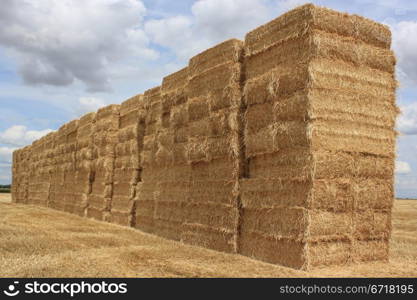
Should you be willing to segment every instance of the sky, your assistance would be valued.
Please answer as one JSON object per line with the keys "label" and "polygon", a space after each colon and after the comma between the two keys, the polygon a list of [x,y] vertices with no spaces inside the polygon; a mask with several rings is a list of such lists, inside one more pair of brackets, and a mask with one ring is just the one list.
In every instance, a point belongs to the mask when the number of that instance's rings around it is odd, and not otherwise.
{"label": "sky", "polygon": [[417,1],[399,0],[352,0],[348,1],[326,0],[309,1],[287,0],[180,0],[176,1],[160,0],[2,0],[0,14],[0,184],[9,184],[11,180],[11,157],[14,150],[28,144],[73,119],[111,103],[119,103],[128,98],[160,84],[163,77],[187,65],[190,57],[228,38],[244,38],[245,33],[295,7],[310,2],[345,12],[359,14],[390,26],[393,34],[393,48],[397,56],[397,79],[401,82],[397,94],[397,102],[402,112],[397,121],[398,136],[396,167],[396,194],[400,197],[417,197]]}

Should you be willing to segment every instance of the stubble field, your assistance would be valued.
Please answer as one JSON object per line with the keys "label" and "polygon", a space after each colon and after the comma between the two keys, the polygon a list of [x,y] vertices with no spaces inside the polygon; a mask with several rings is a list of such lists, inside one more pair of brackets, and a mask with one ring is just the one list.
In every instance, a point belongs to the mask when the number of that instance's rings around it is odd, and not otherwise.
{"label": "stubble field", "polygon": [[0,194],[0,277],[346,277],[417,277],[417,200],[396,200],[393,212],[393,230],[389,263],[352,264],[345,266],[319,268],[309,272],[299,271],[254,260],[243,256],[221,253],[207,249],[186,245],[154,236],[132,229],[87,219],[46,208],[10,203],[10,194]]}

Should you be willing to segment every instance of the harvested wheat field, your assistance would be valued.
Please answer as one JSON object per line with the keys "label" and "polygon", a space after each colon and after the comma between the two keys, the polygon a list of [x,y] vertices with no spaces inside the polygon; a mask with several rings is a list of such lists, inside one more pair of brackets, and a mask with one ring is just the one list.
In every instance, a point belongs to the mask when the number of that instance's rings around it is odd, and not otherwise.
{"label": "harvested wheat field", "polygon": [[381,262],[365,263],[315,269],[309,272],[300,271],[255,260],[239,255],[222,253],[161,238],[134,229],[83,218],[48,208],[10,203],[10,195],[0,195],[0,277],[7,277],[333,277],[417,277],[417,200],[395,200],[393,212],[393,229],[390,259],[389,263]]}

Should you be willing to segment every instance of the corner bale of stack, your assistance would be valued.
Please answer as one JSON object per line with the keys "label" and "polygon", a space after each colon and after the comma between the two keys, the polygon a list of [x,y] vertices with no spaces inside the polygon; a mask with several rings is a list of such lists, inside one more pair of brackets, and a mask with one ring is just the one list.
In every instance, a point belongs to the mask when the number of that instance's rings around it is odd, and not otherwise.
{"label": "corner bale of stack", "polygon": [[135,220],[135,203],[136,189],[137,185],[141,180],[140,154],[143,148],[144,126],[144,118],[143,95],[137,95],[123,102],[120,106],[120,118],[117,136],[117,142],[115,148],[115,159],[113,181],[113,193],[111,211],[111,222],[127,226],[134,226]]}
{"label": "corner bale of stack", "polygon": [[310,219],[308,230],[308,237],[309,266],[314,266],[376,260],[388,260],[388,248],[391,229],[391,210],[394,196],[393,181],[396,135],[394,128],[398,110],[395,103],[396,84],[395,75],[395,57],[390,49],[391,35],[388,27],[358,16],[340,13],[326,8],[311,7],[311,40],[313,56],[309,65],[309,138],[311,142],[311,155],[313,163],[313,184],[309,199]]}
{"label": "corner bale of stack", "polygon": [[308,89],[308,65],[311,54],[310,37],[308,33],[308,25],[309,5],[289,12],[278,18],[248,33],[245,39],[245,52],[244,67],[245,71],[244,100],[246,108],[244,120],[245,128],[244,133],[246,168],[245,178],[241,179],[241,194],[242,210],[239,245],[239,249],[242,254],[270,262],[300,269],[306,264],[305,243],[308,215],[307,203],[309,191],[311,190],[311,161],[309,147],[307,116]]}
{"label": "corner bale of stack", "polygon": [[[390,49],[390,34],[388,28],[363,18],[335,12],[309,4],[295,9],[247,34],[245,46],[245,76],[244,99],[247,106],[245,135],[248,178],[242,181],[242,201],[243,209],[240,242],[242,254],[292,267],[306,269],[319,265],[343,264],[353,260],[386,259],[390,226],[390,213],[393,195],[392,179],[395,138],[394,124],[397,111],[395,104],[394,58]],[[365,249],[373,254],[364,256],[358,253]]]}
{"label": "corner bale of stack", "polygon": [[157,145],[156,140],[158,133],[161,129],[161,114],[162,110],[161,93],[161,86],[146,90],[143,96],[144,106],[144,114],[139,115],[141,127],[145,128],[143,135],[143,143],[142,150],[140,154],[140,164],[142,169],[141,174],[141,182],[137,182],[136,189],[135,202],[136,214],[134,224],[135,227],[143,231],[150,233],[154,232],[154,215],[156,198],[158,194],[160,176],[163,176],[162,171],[156,162]]}
{"label": "corner bale of stack", "polygon": [[243,42],[234,39],[222,43],[191,58],[188,69],[189,78],[188,89],[188,127],[187,160],[190,167],[190,179],[188,199],[184,209],[186,214],[182,232],[181,240],[188,243],[227,252],[237,252],[239,214],[238,197],[238,188],[240,172],[241,144],[239,124],[241,105],[241,89],[240,85],[242,77]]}
{"label": "corner bale of stack", "polygon": [[93,182],[91,188],[91,192],[88,198],[87,217],[99,220],[110,221],[111,217],[111,206],[113,191],[113,183],[115,156],[115,149],[117,142],[117,136],[119,124],[119,117],[120,105],[109,105],[98,110],[95,120],[95,124],[93,134],[93,169],[92,174]]}

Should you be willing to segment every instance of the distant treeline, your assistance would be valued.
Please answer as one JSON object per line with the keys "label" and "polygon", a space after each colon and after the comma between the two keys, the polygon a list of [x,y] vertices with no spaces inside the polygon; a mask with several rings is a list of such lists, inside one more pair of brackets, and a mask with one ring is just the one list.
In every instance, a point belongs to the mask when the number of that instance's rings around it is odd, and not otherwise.
{"label": "distant treeline", "polygon": [[10,183],[9,185],[0,185],[0,193],[10,193],[11,187]]}

